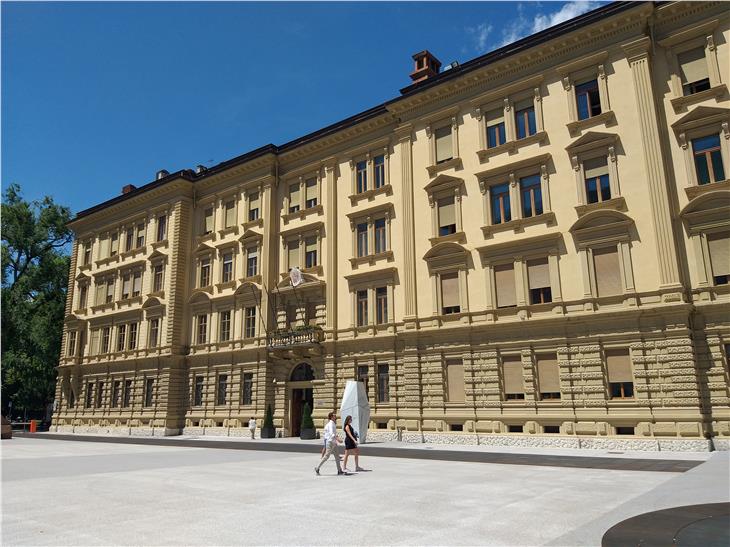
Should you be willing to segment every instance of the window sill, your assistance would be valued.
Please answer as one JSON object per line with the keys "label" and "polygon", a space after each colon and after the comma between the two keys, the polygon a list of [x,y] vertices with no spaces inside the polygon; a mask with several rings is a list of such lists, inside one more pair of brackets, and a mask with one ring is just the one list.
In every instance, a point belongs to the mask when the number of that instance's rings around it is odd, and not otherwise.
{"label": "window sill", "polygon": [[157,250],[161,248],[167,248],[168,246],[168,239],[164,239],[156,242],[151,243],[151,247],[155,250]]}
{"label": "window sill", "polygon": [[215,286],[219,293],[226,289],[231,288],[236,286],[236,282],[237,281],[233,280],[232,281],[220,283],[216,284]]}
{"label": "window sill", "polygon": [[215,232],[208,232],[210,233],[203,234],[199,234],[196,238],[196,246],[203,242],[210,241],[215,241],[216,237],[215,236]]}
{"label": "window sill", "polygon": [[94,313],[111,310],[114,309],[114,304],[115,303],[111,302],[109,303],[105,303],[92,306],[91,307],[91,311]]}
{"label": "window sill", "polygon": [[438,244],[446,242],[454,242],[462,244],[466,242],[466,236],[463,231],[459,231],[454,233],[443,236],[438,236],[430,238],[429,239],[432,247]]}
{"label": "window sill", "polygon": [[315,214],[319,215],[323,214],[323,206],[319,204],[313,207],[282,215],[282,220],[287,223],[294,219],[303,219],[310,215]]}
{"label": "window sill", "polygon": [[76,315],[85,315],[87,312],[87,308],[78,308],[80,309],[73,310],[73,314]]}
{"label": "window sill", "polygon": [[384,252],[360,257],[351,258],[349,259],[352,269],[357,269],[358,266],[364,264],[373,265],[380,261],[385,260],[389,262],[393,261],[393,252],[390,250]]}
{"label": "window sill", "polygon": [[196,294],[199,293],[204,293],[211,294],[212,296],[213,291],[213,287],[212,285],[208,285],[204,287],[198,287],[194,289],[191,293],[191,296]]}
{"label": "window sill", "polygon": [[115,255],[109,257],[103,258],[96,261],[95,262],[95,263],[97,267],[101,267],[108,264],[119,262],[120,258],[119,255]]}
{"label": "window sill", "polygon": [[392,194],[392,186],[389,184],[385,184],[379,188],[365,191],[365,192],[353,194],[348,197],[352,205],[356,205],[359,201],[366,200],[372,200],[376,196],[381,194],[390,195]]}
{"label": "window sill", "polygon": [[127,258],[133,257],[139,254],[143,254],[146,253],[146,246],[142,246],[124,252],[119,255],[122,260],[126,259]]}
{"label": "window sill", "polygon": [[521,148],[534,143],[543,143],[547,138],[547,134],[544,130],[524,138],[507,142],[501,145],[494,147],[481,150],[477,152],[480,162],[484,163],[489,160],[489,158],[506,152],[513,153]]}
{"label": "window sill", "polygon": [[615,116],[613,111],[607,111],[595,116],[582,120],[571,122],[566,125],[570,133],[573,134],[581,131],[587,128],[602,124],[608,125],[611,122],[615,122]]}
{"label": "window sill", "polygon": [[462,165],[462,161],[460,157],[456,157],[449,160],[433,165],[427,167],[427,171],[432,178],[436,174],[452,168],[460,168]]}
{"label": "window sill", "polygon": [[551,211],[537,216],[519,219],[515,219],[504,223],[486,226],[482,226],[481,229],[485,237],[487,237],[495,233],[513,230],[515,233],[523,231],[525,226],[541,224],[544,223],[549,226],[553,224],[555,220],[555,214]]}
{"label": "window sill", "polygon": [[700,195],[710,192],[721,190],[730,190],[730,179],[726,179],[722,181],[700,185],[693,185],[685,188],[685,192],[690,201]]}
{"label": "window sill", "polygon": [[119,307],[126,306],[128,306],[139,303],[142,303],[142,298],[141,294],[136,296],[131,297],[124,299],[120,299],[117,303]]}
{"label": "window sill", "polygon": [[242,283],[248,283],[261,284],[261,276],[262,275],[258,274],[257,275],[241,278],[238,280]]}
{"label": "window sill", "polygon": [[86,263],[88,264],[83,264],[78,266],[79,271],[84,271],[91,270],[91,263]]}
{"label": "window sill", "polygon": [[165,295],[164,290],[159,291],[148,293],[147,296],[148,298],[152,297],[157,298],[164,298]]}
{"label": "window sill", "polygon": [[627,210],[625,200],[623,197],[619,196],[605,201],[575,206],[575,209],[579,217],[581,217],[590,212],[598,210],[608,210],[625,211]]}
{"label": "window sill", "polygon": [[238,226],[234,225],[234,226],[227,227],[222,229],[218,231],[218,235],[222,238],[230,234],[238,234]]}
{"label": "window sill", "polygon": [[687,106],[713,98],[718,98],[729,93],[726,84],[720,84],[706,90],[690,95],[676,97],[670,100],[671,105],[676,113],[686,108]]}
{"label": "window sill", "polygon": [[245,231],[255,227],[263,227],[263,218],[258,218],[258,219],[250,221],[243,223],[243,229],[245,233]]}
{"label": "window sill", "polygon": [[311,274],[321,276],[323,275],[323,269],[321,265],[311,267],[307,268],[303,268],[302,267],[301,272],[307,274]]}

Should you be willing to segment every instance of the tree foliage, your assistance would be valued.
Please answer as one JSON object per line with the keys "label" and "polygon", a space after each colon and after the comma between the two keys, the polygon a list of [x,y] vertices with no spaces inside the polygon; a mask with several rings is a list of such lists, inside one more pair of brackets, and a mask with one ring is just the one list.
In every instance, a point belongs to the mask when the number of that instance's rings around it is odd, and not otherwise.
{"label": "tree foliage", "polygon": [[71,216],[69,208],[56,204],[50,196],[38,201],[29,202],[23,199],[18,185],[13,184],[6,189],[1,208],[2,248],[2,387],[3,405],[6,410],[11,400],[14,414],[26,408],[31,415],[39,416],[53,399],[55,380],[55,369],[60,353],[69,265],[68,248],[73,236],[67,226]]}

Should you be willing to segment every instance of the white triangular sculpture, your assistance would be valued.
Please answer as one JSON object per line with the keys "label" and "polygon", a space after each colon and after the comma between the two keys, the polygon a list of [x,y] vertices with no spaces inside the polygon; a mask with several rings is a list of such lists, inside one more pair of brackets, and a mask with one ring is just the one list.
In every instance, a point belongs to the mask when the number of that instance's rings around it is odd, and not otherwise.
{"label": "white triangular sculpture", "polygon": [[352,423],[353,429],[358,433],[358,440],[361,444],[366,442],[367,433],[370,417],[370,410],[364,383],[351,380],[347,381],[340,409],[340,416],[343,424],[348,415],[352,416]]}

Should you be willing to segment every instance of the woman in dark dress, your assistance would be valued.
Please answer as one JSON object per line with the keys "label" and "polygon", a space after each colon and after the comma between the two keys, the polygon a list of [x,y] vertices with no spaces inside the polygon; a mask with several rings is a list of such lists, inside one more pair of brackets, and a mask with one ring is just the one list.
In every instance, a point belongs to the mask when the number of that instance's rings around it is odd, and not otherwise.
{"label": "woman in dark dress", "polygon": [[343,428],[345,435],[345,453],[343,466],[345,471],[348,471],[347,466],[347,461],[350,454],[354,455],[356,467],[355,471],[364,471],[359,465],[359,450],[358,446],[357,435],[352,426],[352,416],[346,416],[345,423]]}

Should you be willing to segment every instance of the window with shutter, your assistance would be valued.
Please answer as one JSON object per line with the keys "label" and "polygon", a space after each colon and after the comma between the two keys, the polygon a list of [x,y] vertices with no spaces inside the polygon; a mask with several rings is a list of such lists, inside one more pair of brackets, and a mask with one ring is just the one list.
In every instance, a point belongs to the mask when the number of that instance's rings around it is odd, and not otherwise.
{"label": "window with shutter", "polygon": [[454,196],[449,196],[438,199],[439,236],[443,236],[455,233],[456,231],[456,219],[455,200]]}
{"label": "window with shutter", "polygon": [[225,227],[230,228],[236,224],[236,218],[235,200],[232,200],[225,203]]}
{"label": "window with shutter", "polygon": [[142,273],[138,271],[133,274],[133,278],[132,295],[133,297],[141,295],[142,277]]}
{"label": "window with shutter", "polygon": [[680,71],[680,76],[683,88],[683,93],[685,96],[700,92],[710,88],[708,67],[703,46],[677,54],[677,59]]}
{"label": "window with shutter", "polygon": [[452,127],[449,125],[436,129],[434,132],[436,155],[436,164],[441,163],[449,160],[453,158]]}
{"label": "window with shutter", "polygon": [[289,242],[287,247],[288,249],[288,268],[299,267],[299,244],[297,240]]}
{"label": "window with shutter", "polygon": [[587,202],[592,203],[601,202],[611,199],[611,194],[609,180],[609,173],[607,159],[606,155],[598,158],[587,159],[583,163]]}
{"label": "window with shutter", "polygon": [[628,349],[607,349],[605,352],[606,364],[609,386],[609,390],[611,398],[633,398],[633,375],[630,356]]}
{"label": "window with shutter", "polygon": [[110,242],[110,256],[114,256],[118,254],[119,248],[119,244],[118,233],[117,235],[116,233],[111,235]]}
{"label": "window with shutter", "polygon": [[504,110],[500,108],[488,112],[486,116],[487,138],[487,147],[492,148],[504,144],[506,141],[506,137],[504,115]]}
{"label": "window with shutter", "polygon": [[445,364],[447,388],[446,392],[447,396],[447,401],[451,403],[463,403],[465,400],[465,394],[464,371],[463,362],[460,360],[447,360]]}
{"label": "window with shutter", "polygon": [[205,209],[204,213],[203,226],[203,231],[202,229],[203,234],[208,234],[213,232],[214,226],[214,211],[212,207]]}
{"label": "window with shutter", "polygon": [[715,285],[724,285],[728,284],[730,277],[730,232],[719,232],[708,234],[707,236],[713,280]]}
{"label": "window with shutter", "polygon": [[254,192],[249,195],[249,200],[248,221],[256,221],[259,217],[259,192]]}
{"label": "window with shutter", "polygon": [[550,277],[548,259],[546,258],[540,258],[542,259],[528,260],[527,263],[528,276],[530,295],[530,304],[548,303],[552,301]]}
{"label": "window with shutter", "polygon": [[307,268],[312,268],[318,265],[317,246],[317,237],[309,237],[305,239],[305,264]]}
{"label": "window with shutter", "polygon": [[297,183],[289,185],[289,213],[294,213],[300,211],[300,185]]}
{"label": "window with shutter", "polygon": [[494,266],[494,273],[496,289],[497,307],[500,308],[516,307],[515,275],[514,270],[514,265],[511,263],[498,265]]}
{"label": "window with shutter", "polygon": [[559,368],[556,354],[545,354],[537,356],[537,367],[540,399],[561,399],[559,375]]}
{"label": "window with shutter", "polygon": [[318,195],[317,178],[310,178],[305,182],[306,192],[306,200],[305,207],[308,209],[316,206],[318,202]]}
{"label": "window with shutter", "polygon": [[457,271],[453,273],[445,274],[440,274],[442,305],[442,314],[444,315],[458,313],[460,312],[459,279]]}
{"label": "window with shutter", "polygon": [[507,400],[518,399],[524,399],[524,388],[522,364],[520,356],[502,356],[502,370],[505,396]]}
{"label": "window with shutter", "polygon": [[598,296],[607,296],[622,294],[622,289],[618,251],[617,247],[605,247],[607,248],[593,249],[594,266]]}
{"label": "window with shutter", "polygon": [[247,249],[247,276],[250,277],[257,275],[258,271],[258,247],[254,246]]}

